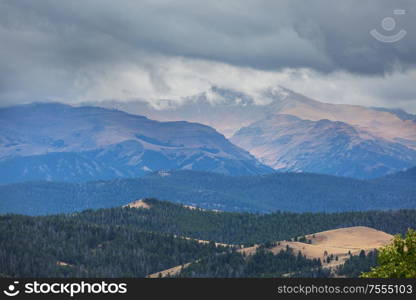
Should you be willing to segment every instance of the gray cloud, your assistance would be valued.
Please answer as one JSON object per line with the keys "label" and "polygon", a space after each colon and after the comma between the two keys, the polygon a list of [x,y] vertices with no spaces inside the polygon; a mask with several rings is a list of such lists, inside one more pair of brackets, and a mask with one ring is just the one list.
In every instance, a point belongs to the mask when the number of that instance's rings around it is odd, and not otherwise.
{"label": "gray cloud", "polygon": [[[308,5],[301,1],[192,1],[117,1],[95,0],[58,2],[54,1],[6,1],[2,2],[2,26],[9,29],[32,30],[56,39],[55,46],[60,58],[72,63],[88,63],[105,59],[122,59],[124,53],[119,53],[119,48],[140,49],[165,54],[207,59],[262,69],[277,69],[287,67],[307,67],[325,71],[341,69],[361,73],[378,73],[390,70],[394,64],[400,63],[405,67],[416,63],[415,33],[410,30],[416,28],[415,5],[413,1],[368,1],[351,0],[340,3],[333,1],[315,1]],[[409,29],[409,37],[394,45],[381,43],[372,39],[367,32],[373,28],[378,28],[383,17],[391,15],[394,8],[405,8],[408,15],[396,17],[399,24]]]}
{"label": "gray cloud", "polygon": [[[92,86],[104,94],[109,90],[105,85],[112,82],[122,95],[136,95],[140,92],[130,85],[121,83],[121,78],[136,83],[147,96],[152,88],[161,93],[167,93],[182,85],[166,78],[167,69],[171,59],[195,61],[199,60],[268,72],[283,72],[286,68],[297,69],[307,68],[324,74],[345,72],[363,76],[375,76],[382,77],[392,73],[409,71],[416,66],[416,5],[414,1],[365,0],[331,1],[317,0],[310,2],[292,0],[282,1],[253,0],[207,1],[184,0],[178,1],[79,0],[69,1],[39,0],[2,0],[0,4],[0,97],[2,101],[13,99],[28,100],[63,99],[77,98],[88,93]],[[381,33],[380,21],[387,16],[393,16],[392,11],[397,8],[406,9],[406,16],[395,16],[398,28],[405,28],[409,34],[401,41],[394,44],[383,44],[369,36],[370,29],[377,28]],[[411,99],[415,98],[411,89],[402,96]]]}

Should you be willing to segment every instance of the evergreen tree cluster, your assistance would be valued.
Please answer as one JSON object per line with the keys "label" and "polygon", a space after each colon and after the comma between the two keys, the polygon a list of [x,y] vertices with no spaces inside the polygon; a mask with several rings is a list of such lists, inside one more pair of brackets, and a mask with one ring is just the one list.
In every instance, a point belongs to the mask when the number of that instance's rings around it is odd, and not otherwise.
{"label": "evergreen tree cluster", "polygon": [[217,247],[211,244],[202,244],[195,241],[164,234],[145,232],[138,228],[100,224],[87,223],[76,217],[72,218],[58,216],[48,217],[3,216],[0,219],[0,275],[10,277],[144,277],[149,274],[176,266],[206,256],[210,256],[224,251],[224,247]]}
{"label": "evergreen tree cluster", "polygon": [[257,176],[228,176],[220,174],[191,171],[172,171],[162,176],[157,172],[137,179],[122,179],[81,183],[49,182],[29,182],[0,185],[0,194],[2,198],[0,204],[0,213],[15,213],[33,215],[68,213],[88,209],[107,208],[121,206],[136,199],[154,197],[162,200],[171,201],[213,210],[217,209],[225,211],[270,213],[278,210],[296,212],[333,212],[416,208],[416,188],[414,183],[416,178],[414,169],[378,179],[362,180],[325,175],[302,173],[279,173]]}
{"label": "evergreen tree cluster", "polygon": [[320,272],[325,273],[322,269],[321,261],[318,259],[308,259],[300,252],[294,253],[292,248],[288,248],[275,254],[263,248],[259,248],[253,255],[247,256],[232,249],[226,253],[204,258],[191,264],[180,272],[176,277],[188,277],[197,278],[202,277],[207,278],[211,277],[218,278],[236,278],[241,277],[245,278],[256,277],[303,277],[306,273],[310,275],[314,271],[316,275]]}
{"label": "evergreen tree cluster", "polygon": [[380,211],[329,213],[300,213],[278,212],[269,214],[240,213],[207,211],[198,209],[189,209],[178,204],[151,199],[146,199],[152,209],[121,208],[103,209],[94,211],[88,210],[78,214],[70,215],[70,218],[78,218],[96,224],[107,224],[139,227],[144,230],[161,232],[191,237],[196,239],[211,240],[224,243],[249,245],[257,243],[273,242],[281,240],[288,240],[298,236],[301,241],[308,242],[303,236],[307,234],[344,227],[357,226],[368,226],[392,234],[405,233],[409,227],[415,227],[416,219],[416,210]]}
{"label": "evergreen tree cluster", "polygon": [[371,251],[366,254],[363,249],[358,255],[352,255],[346,260],[344,264],[339,267],[336,271],[337,274],[346,277],[351,278],[351,277],[355,278],[359,277],[362,272],[366,272],[368,271],[377,264],[377,251]]}

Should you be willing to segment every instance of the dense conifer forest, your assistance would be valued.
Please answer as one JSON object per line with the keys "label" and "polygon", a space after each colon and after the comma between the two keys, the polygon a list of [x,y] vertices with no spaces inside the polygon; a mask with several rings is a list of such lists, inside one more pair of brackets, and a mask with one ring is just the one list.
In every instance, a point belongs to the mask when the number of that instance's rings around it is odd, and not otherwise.
{"label": "dense conifer forest", "polygon": [[58,217],[38,218],[19,216],[5,216],[0,218],[0,272],[3,276],[22,277],[143,277],[149,274],[200,258],[222,252],[224,248],[209,244],[202,244],[195,241],[178,238],[170,235],[146,232],[142,231],[138,228],[87,223],[75,218],[71,219]]}
{"label": "dense conifer forest", "polygon": [[359,255],[353,255],[342,265],[336,270],[337,274],[346,277],[359,277],[362,272],[368,272],[373,267],[377,266],[377,251],[371,251],[366,254],[364,251],[361,251]]}
{"label": "dense conifer forest", "polygon": [[331,212],[400,209],[416,209],[416,167],[407,171],[372,180],[360,180],[333,176],[303,173],[279,173],[255,176],[228,176],[219,174],[190,171],[157,172],[138,179],[123,179],[82,183],[30,182],[0,185],[0,213],[15,213],[31,215],[66,213],[91,209],[116,207],[121,206],[136,199],[154,197],[163,200],[192,205],[208,209],[217,209],[225,211],[270,213],[276,211],[307,212]]}
{"label": "dense conifer forest", "polygon": [[316,259],[308,259],[303,256],[301,252],[296,253],[290,248],[281,251],[280,253],[275,254],[260,247],[252,256],[246,256],[241,253],[231,250],[227,253],[204,258],[199,261],[193,263],[182,270],[176,277],[190,277],[195,278],[202,277],[225,278],[236,278],[240,277],[247,278],[253,277],[257,278],[264,277],[328,277],[330,272],[322,268],[321,261]]}
{"label": "dense conifer forest", "polygon": [[154,199],[145,200],[150,205],[152,209],[118,208],[95,210],[88,210],[81,213],[66,216],[66,218],[76,218],[96,224],[131,226],[137,227],[144,230],[161,232],[226,243],[251,245],[250,244],[289,239],[298,236],[338,228],[354,226],[368,226],[392,234],[405,233],[409,227],[413,228],[416,224],[416,210],[382,211],[332,213],[298,213],[278,212],[270,214],[237,213],[227,212],[216,212],[197,209],[189,209],[179,204],[164,202]]}
{"label": "dense conifer forest", "polygon": [[[329,277],[328,271],[321,268],[319,262],[307,259],[298,253],[290,253],[290,249],[282,253],[273,255],[264,251],[259,251],[253,257],[245,258],[243,254],[235,251],[243,245],[262,244],[265,248],[273,241],[283,240],[325,230],[358,225],[368,226],[394,234],[403,233],[410,227],[416,227],[416,210],[356,212],[327,214],[319,213],[286,213],[260,214],[217,212],[186,208],[182,205],[160,201],[155,199],[145,199],[150,208],[117,208],[85,211],[80,213],[33,217],[18,215],[0,215],[0,276],[26,277],[141,277],[185,263],[198,261],[202,263],[192,265],[178,276],[209,277],[213,276],[228,277],[232,276],[253,277],[282,276],[286,274],[293,277]],[[339,271],[342,276],[355,276],[366,269],[374,262],[374,256],[354,257]],[[217,246],[213,243],[201,243],[184,237],[226,243],[229,247]]]}

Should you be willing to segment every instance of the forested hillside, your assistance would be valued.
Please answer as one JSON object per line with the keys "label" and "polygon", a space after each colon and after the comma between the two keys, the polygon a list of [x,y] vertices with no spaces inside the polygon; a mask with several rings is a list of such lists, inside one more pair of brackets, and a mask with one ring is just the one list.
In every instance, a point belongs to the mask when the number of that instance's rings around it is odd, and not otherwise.
{"label": "forested hillside", "polygon": [[307,259],[300,252],[296,253],[290,248],[288,248],[275,255],[265,249],[259,249],[252,255],[247,257],[239,252],[231,250],[227,253],[204,258],[191,264],[182,270],[176,277],[190,277],[194,278],[203,277],[226,278],[236,278],[241,277],[245,278],[256,277],[280,277],[284,276],[291,277],[329,277],[329,271],[322,268],[321,261],[316,259]]}
{"label": "forested hillside", "polygon": [[368,272],[373,267],[377,266],[377,257],[378,251],[371,251],[368,253],[361,251],[359,255],[353,255],[341,266],[336,271],[338,275],[346,277],[359,277],[362,272]]}
{"label": "forested hillside", "polygon": [[34,215],[44,214],[65,213],[90,209],[115,207],[123,205],[136,199],[154,197],[163,200],[177,202],[209,209],[217,209],[227,211],[245,211],[266,213],[275,211],[312,212],[332,212],[416,208],[416,187],[415,168],[411,170],[375,180],[358,180],[349,178],[303,173],[287,173],[253,176],[228,176],[219,174],[189,171],[167,172],[157,172],[143,178],[81,183],[32,182],[6,185],[0,185],[0,213],[16,213]]}
{"label": "forested hillside", "polygon": [[169,235],[145,232],[131,226],[96,225],[88,222],[82,222],[79,218],[67,219],[60,216],[50,217],[5,216],[0,219],[0,231],[13,238],[0,240],[0,273],[2,277],[141,277],[182,264],[193,262],[177,276],[182,277],[280,277],[287,273],[291,276],[329,277],[329,272],[322,269],[320,260],[307,258],[289,248],[275,255],[261,248],[252,256],[248,257],[232,248],[215,245],[211,243],[203,243]]}
{"label": "forested hillside", "polygon": [[144,230],[154,231],[182,235],[205,240],[214,240],[218,242],[241,244],[260,243],[268,241],[282,240],[303,235],[331,229],[354,226],[368,226],[392,234],[405,233],[408,228],[416,226],[416,210],[380,211],[333,213],[298,213],[278,212],[270,214],[262,214],[218,212],[190,209],[178,204],[160,201],[153,199],[146,199],[146,203],[150,204],[150,209],[121,208],[105,209],[93,211],[89,210],[73,215],[66,218],[75,218],[92,223],[128,226],[136,226]]}
{"label": "forested hillside", "polygon": [[206,257],[191,264],[173,276],[181,278],[186,277],[198,277],[229,278],[241,277],[245,278],[256,277],[290,277],[317,278],[338,276],[336,277],[358,278],[363,272],[367,272],[373,267],[377,266],[377,251],[371,251],[367,253],[363,250],[357,255],[352,255],[341,265],[333,270],[323,267],[321,259],[308,259],[300,252],[295,252],[292,248],[288,247],[275,255],[265,247],[260,247],[253,255],[247,256],[232,249],[227,250],[226,253],[216,255],[212,257]]}
{"label": "forested hillside", "polygon": [[88,223],[79,218],[66,218],[62,216],[57,216],[45,218],[38,218],[22,216],[2,216],[0,220],[0,276],[23,277],[143,277],[149,274],[203,257],[212,255],[223,251],[223,248],[210,244],[203,244],[193,241],[162,234],[145,232],[138,227],[118,226]]}
{"label": "forested hillside", "polygon": [[[201,243],[181,237],[185,237],[237,245],[237,249],[243,245],[259,244],[288,239],[330,229],[359,225],[372,227],[392,234],[403,233],[410,227],[416,227],[416,210],[356,212],[342,213],[277,213],[262,215],[258,214],[217,212],[186,208],[178,204],[163,202],[153,199],[146,199],[149,208],[117,208],[86,211],[74,214],[32,217],[17,215],[0,215],[0,272],[1,276],[53,277],[57,276],[96,277],[141,277],[196,260],[206,261],[211,267],[199,265],[194,266],[181,276],[232,276],[279,276],[289,271],[294,276],[326,276],[324,271],[319,269],[319,263],[308,260],[294,252],[295,257],[287,258],[288,252],[272,256],[267,253],[259,253],[251,258],[245,266],[239,266],[242,254],[231,252],[222,247],[215,247],[214,243]],[[217,266],[225,258],[232,266],[225,271]],[[268,270],[262,261],[274,268]],[[345,270],[349,275],[353,271]]]}

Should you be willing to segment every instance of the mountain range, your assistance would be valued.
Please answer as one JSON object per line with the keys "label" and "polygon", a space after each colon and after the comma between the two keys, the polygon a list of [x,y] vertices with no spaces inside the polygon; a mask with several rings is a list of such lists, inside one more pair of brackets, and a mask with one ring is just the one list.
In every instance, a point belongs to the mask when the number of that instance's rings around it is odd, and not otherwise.
{"label": "mountain range", "polygon": [[272,169],[260,163],[246,151],[234,145],[214,129],[205,125],[183,121],[173,122],[162,122],[151,120],[142,116],[128,114],[124,112],[96,107],[74,107],[62,104],[37,104],[0,108],[0,183],[37,180],[81,182],[90,180],[135,177],[157,170],[191,170],[208,171],[236,175],[261,174],[274,171]]}
{"label": "mountain range", "polygon": [[321,173],[358,178],[371,178],[385,175],[394,171],[408,168],[416,163],[416,151],[402,144],[377,137],[365,131],[344,122],[325,119],[314,121],[302,119],[293,115],[277,114],[268,117],[241,129],[231,138],[232,142],[249,151],[263,163],[277,170],[284,171]]}
{"label": "mountain range", "polygon": [[159,100],[150,105],[145,100],[126,103],[104,102],[93,104],[99,106],[81,106],[77,107],[56,103],[38,103],[0,108],[0,183],[6,183],[38,180],[80,182],[94,180],[138,177],[158,170],[190,170],[216,172],[231,175],[243,175],[264,174],[276,171],[307,172],[365,179],[379,177],[416,166],[416,117],[401,110],[326,103],[311,99],[282,87],[268,88],[254,97],[242,92],[212,86],[208,91],[182,99],[181,103],[170,100]]}
{"label": "mountain range", "polygon": [[221,132],[235,144],[248,151],[262,163],[278,171],[310,172],[359,178],[373,178],[416,166],[416,116],[399,109],[393,109],[343,104],[332,104],[318,101],[279,86],[266,89],[254,96],[238,91],[213,86],[205,92],[185,98],[180,101],[166,100],[153,101],[151,106],[147,101],[122,102],[108,101],[94,104],[106,107],[114,107],[134,113],[142,114],[158,120],[184,120],[206,124]]}

